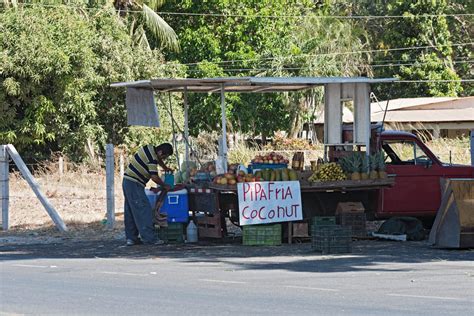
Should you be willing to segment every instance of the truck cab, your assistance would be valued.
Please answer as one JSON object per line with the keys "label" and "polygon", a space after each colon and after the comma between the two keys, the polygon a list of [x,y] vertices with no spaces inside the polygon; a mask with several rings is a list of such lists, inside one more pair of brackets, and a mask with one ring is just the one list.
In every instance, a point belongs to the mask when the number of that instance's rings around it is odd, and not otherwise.
{"label": "truck cab", "polygon": [[379,198],[378,209],[374,217],[381,218],[387,218],[393,216],[413,216],[422,218],[428,221],[433,220],[440,205],[442,193],[441,184],[443,178],[474,178],[474,166],[453,165],[441,162],[437,157],[418,137],[411,133],[396,131],[384,131],[379,134],[377,147],[384,153],[387,173],[396,177],[394,187],[382,189]]}

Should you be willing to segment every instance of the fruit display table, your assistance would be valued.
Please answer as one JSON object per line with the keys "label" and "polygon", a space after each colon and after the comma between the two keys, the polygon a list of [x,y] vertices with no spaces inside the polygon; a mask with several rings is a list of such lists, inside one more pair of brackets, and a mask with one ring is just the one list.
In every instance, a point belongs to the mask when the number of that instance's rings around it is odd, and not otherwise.
{"label": "fruit display table", "polygon": [[392,187],[395,183],[395,177],[390,177],[383,179],[352,180],[331,181],[321,182],[301,182],[301,192],[319,192],[338,191],[342,192],[351,191],[372,190],[379,189],[387,187]]}
{"label": "fruit display table", "polygon": [[[306,180],[300,180],[303,214],[304,218],[309,218],[315,216],[333,216],[335,212],[337,204],[340,202],[359,201],[366,205],[366,209],[370,210],[374,208],[378,198],[379,189],[391,187],[395,184],[395,177],[389,177],[385,179],[363,180],[349,180],[318,182],[309,182]],[[209,188],[218,193],[220,200],[232,201],[224,204],[225,208],[236,214],[236,220],[238,217],[237,185],[226,185],[210,184]]]}
{"label": "fruit display table", "polygon": [[[339,191],[343,192],[348,191],[371,190],[379,189],[387,187],[392,187],[395,182],[395,178],[390,176],[384,179],[351,180],[330,181],[320,182],[310,182],[302,180],[300,183],[301,192],[324,192]],[[237,192],[237,185],[228,185],[210,184],[208,188],[221,192],[229,191],[232,192]]]}

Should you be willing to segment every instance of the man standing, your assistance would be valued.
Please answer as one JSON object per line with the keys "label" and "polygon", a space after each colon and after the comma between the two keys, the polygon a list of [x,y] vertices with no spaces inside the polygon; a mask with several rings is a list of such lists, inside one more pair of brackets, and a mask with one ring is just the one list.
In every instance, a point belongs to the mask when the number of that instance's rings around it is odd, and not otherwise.
{"label": "man standing", "polygon": [[164,160],[173,154],[173,146],[167,142],[158,146],[148,145],[141,147],[133,156],[124,175],[123,183],[124,205],[124,219],[126,239],[126,245],[131,246],[143,243],[146,244],[163,244],[163,241],[158,239],[154,231],[153,220],[154,214],[144,190],[146,184],[150,179],[154,182],[162,187],[166,190],[170,189],[169,185],[165,184],[158,175],[158,164],[166,171],[173,171],[165,165]]}

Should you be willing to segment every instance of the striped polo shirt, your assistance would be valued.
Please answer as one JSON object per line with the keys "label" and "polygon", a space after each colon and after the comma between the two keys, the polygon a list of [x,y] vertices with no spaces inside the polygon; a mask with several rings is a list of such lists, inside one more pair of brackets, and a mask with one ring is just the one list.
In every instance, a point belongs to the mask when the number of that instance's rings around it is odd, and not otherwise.
{"label": "striped polo shirt", "polygon": [[137,182],[145,186],[150,179],[152,175],[158,175],[158,158],[155,149],[154,145],[147,145],[138,149],[131,159],[127,169],[124,174],[124,178],[132,181]]}

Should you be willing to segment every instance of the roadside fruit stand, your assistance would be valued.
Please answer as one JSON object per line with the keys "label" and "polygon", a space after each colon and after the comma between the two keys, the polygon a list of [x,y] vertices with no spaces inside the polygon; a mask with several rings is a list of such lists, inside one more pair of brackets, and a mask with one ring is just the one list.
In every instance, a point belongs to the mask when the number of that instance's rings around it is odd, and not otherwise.
{"label": "roadside fruit stand", "polygon": [[[254,170],[253,175],[244,175],[241,170],[239,175],[234,176],[229,172],[208,185],[216,193],[222,210],[229,212],[225,215],[238,224],[243,214],[239,210],[239,204],[238,183],[258,183],[253,192],[263,191],[259,187],[263,187],[268,183],[289,182],[298,182],[301,196],[301,203],[302,219],[296,224],[297,230],[295,236],[300,237],[308,236],[309,225],[311,218],[318,216],[335,216],[338,205],[342,203],[348,203],[359,202],[359,206],[364,205],[368,207],[359,207],[359,211],[363,212],[377,202],[370,199],[377,199],[377,193],[381,188],[393,186],[395,178],[386,176],[385,172],[373,169],[368,172],[362,172],[363,175],[352,175],[354,166],[350,167],[343,165],[354,158],[349,158],[336,162],[321,163],[315,166],[314,170],[303,171],[286,168],[267,168],[270,166],[263,166],[267,169],[257,169],[253,166],[249,166],[249,170]],[[287,237],[291,240],[293,227],[288,225]],[[227,179],[232,179],[222,182],[218,179]],[[306,227],[300,224],[307,224]],[[237,181],[233,180],[235,176]],[[365,215],[363,221],[365,222]]]}
{"label": "roadside fruit stand", "polygon": [[[370,115],[370,84],[390,82],[394,79],[346,78],[322,78],[306,77],[286,78],[243,77],[237,78],[179,79],[156,79],[112,84],[113,87],[127,87],[126,101],[129,124],[151,126],[159,126],[159,117],[156,110],[155,97],[162,101],[160,94],[174,92],[183,93],[185,118],[183,137],[188,140],[188,114],[187,93],[221,93],[222,135],[226,135],[226,117],[225,92],[254,93],[303,91],[323,85],[325,92],[324,114],[326,123],[324,130],[324,155],[316,161],[310,161],[311,167],[304,163],[304,154],[296,152],[291,158],[275,152],[257,156],[246,166],[227,165],[227,137],[222,137],[218,160],[197,165],[190,161],[190,145],[186,142],[185,160],[175,177],[176,181],[186,184],[189,207],[197,224],[200,237],[223,237],[226,233],[226,218],[243,228],[244,245],[281,244],[282,228],[281,223],[289,223],[285,233],[290,243],[293,236],[293,224],[307,224],[306,231],[323,238],[352,235],[338,226],[330,216],[334,216],[338,207],[359,202],[357,213],[377,203],[377,192],[394,184],[394,179],[386,174],[380,149],[372,143]],[[342,113],[342,101],[353,100],[355,117],[350,141],[343,138]],[[326,230],[317,228],[327,226]]]}

